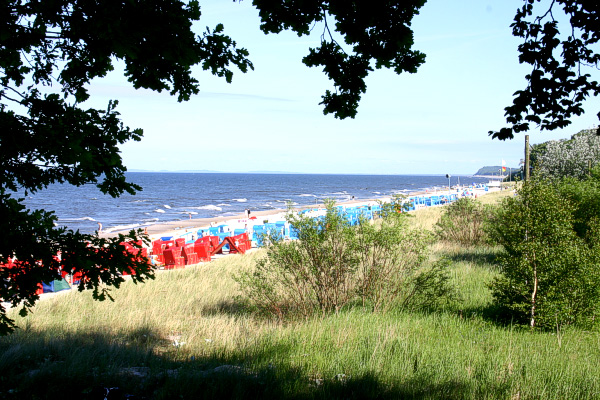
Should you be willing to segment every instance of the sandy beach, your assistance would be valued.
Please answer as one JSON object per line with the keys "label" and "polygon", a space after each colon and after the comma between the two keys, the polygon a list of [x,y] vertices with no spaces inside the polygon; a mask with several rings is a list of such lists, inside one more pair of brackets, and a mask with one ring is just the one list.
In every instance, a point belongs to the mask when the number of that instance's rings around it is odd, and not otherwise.
{"label": "sandy beach", "polygon": [[[211,226],[224,225],[228,225],[232,231],[235,229],[251,229],[254,224],[261,224],[265,221],[272,222],[281,221],[285,220],[287,209],[274,209],[276,210],[254,211],[251,214],[252,219],[248,219],[245,214],[240,214],[231,216],[222,216],[210,218],[196,218],[165,222],[150,225],[144,228],[152,240],[167,236],[180,237],[190,233],[196,233],[198,229],[203,229]],[[374,205],[380,202],[386,203],[391,201],[391,197],[384,197],[380,198],[364,199],[337,203],[337,205],[354,207]],[[417,196],[448,195],[448,190],[437,190],[433,189],[431,190],[408,193],[406,197]],[[474,198],[488,193],[484,188],[474,188],[469,191]],[[325,205],[322,203],[298,208],[293,208],[293,210],[298,211],[305,209],[319,209],[324,210]],[[104,233],[100,236],[108,237],[115,236],[119,233],[124,232],[116,232]],[[456,189],[452,189],[452,193],[456,193]]]}

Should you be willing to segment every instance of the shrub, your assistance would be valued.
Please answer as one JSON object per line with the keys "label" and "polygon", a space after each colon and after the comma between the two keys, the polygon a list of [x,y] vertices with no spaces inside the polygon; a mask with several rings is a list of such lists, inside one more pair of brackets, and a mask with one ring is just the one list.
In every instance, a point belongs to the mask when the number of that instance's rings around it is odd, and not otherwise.
{"label": "shrub", "polygon": [[557,183],[557,189],[559,190],[561,197],[568,199],[574,207],[573,218],[574,216],[574,227],[578,236],[585,239],[589,242],[589,238],[594,218],[600,216],[600,167],[593,168],[592,175],[583,180],[572,178],[567,178]]}
{"label": "shrub", "polygon": [[[555,185],[541,181],[526,184],[519,190],[519,197],[506,199],[490,226],[492,238],[504,247],[504,253],[499,257],[501,265],[501,275],[490,284],[496,302],[507,311],[509,316],[520,322],[528,321],[530,326],[552,327],[574,323],[591,324],[600,310],[600,256],[597,239],[587,242],[575,232],[573,214],[577,207],[560,195]],[[594,218],[589,235],[598,235],[598,219]]]}
{"label": "shrub", "polygon": [[377,312],[393,306],[411,308],[430,306],[452,294],[444,262],[427,267],[423,265],[427,258],[428,234],[407,229],[403,214],[391,213],[378,225],[362,219],[357,226],[351,226],[345,215],[336,209],[333,202],[328,202],[326,216],[320,220],[290,213],[288,219],[298,232],[299,241],[286,242],[273,238],[264,258],[258,261],[254,271],[241,273],[235,277],[242,291],[261,312],[281,318],[296,316],[307,317],[317,312],[325,314],[338,311],[355,300]]}
{"label": "shrub", "polygon": [[441,240],[468,246],[479,245],[485,243],[488,237],[484,227],[490,213],[490,208],[471,198],[462,198],[457,201],[449,205],[436,224],[436,231],[437,237]]}

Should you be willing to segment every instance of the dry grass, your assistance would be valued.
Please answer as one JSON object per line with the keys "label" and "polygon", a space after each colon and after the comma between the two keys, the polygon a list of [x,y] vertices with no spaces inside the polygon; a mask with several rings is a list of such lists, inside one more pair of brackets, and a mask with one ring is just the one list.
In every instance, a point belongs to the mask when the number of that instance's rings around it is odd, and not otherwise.
{"label": "dry grass", "polygon": [[230,278],[234,272],[244,268],[250,268],[262,251],[258,251],[246,256],[234,255],[211,262],[178,270],[157,273],[156,279],[141,285],[128,281],[118,290],[111,291],[116,301],[94,302],[88,293],[73,292],[38,303],[32,315],[25,318],[17,318],[19,325],[38,332],[54,332],[58,330],[67,333],[86,331],[103,332],[116,338],[120,336],[126,337],[130,332],[150,330],[157,340],[165,343],[186,342],[186,347],[196,354],[205,355],[217,346],[221,348],[235,348],[275,328],[272,324],[257,321],[246,315],[242,315],[235,299],[238,294],[237,284]]}

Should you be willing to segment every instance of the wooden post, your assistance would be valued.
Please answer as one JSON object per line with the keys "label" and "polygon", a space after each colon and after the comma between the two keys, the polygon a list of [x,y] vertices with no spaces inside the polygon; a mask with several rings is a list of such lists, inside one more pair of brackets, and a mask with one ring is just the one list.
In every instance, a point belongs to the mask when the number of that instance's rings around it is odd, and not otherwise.
{"label": "wooden post", "polygon": [[525,135],[525,166],[524,164],[525,172],[525,176],[524,180],[525,182],[529,181],[530,177],[530,152],[529,139],[529,135]]}

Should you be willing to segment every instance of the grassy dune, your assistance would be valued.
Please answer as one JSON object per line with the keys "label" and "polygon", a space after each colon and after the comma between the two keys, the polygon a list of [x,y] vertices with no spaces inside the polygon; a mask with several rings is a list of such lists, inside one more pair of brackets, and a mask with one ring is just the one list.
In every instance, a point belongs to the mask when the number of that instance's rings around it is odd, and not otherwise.
{"label": "grassy dune", "polygon": [[[600,399],[600,333],[572,329],[562,332],[532,332],[525,328],[500,323],[494,319],[486,283],[497,273],[492,261],[499,248],[487,247],[469,249],[437,244],[431,257],[446,256],[452,260],[452,274],[462,296],[460,302],[445,309],[427,313],[393,312],[374,314],[358,309],[351,309],[335,315],[287,324],[278,324],[253,316],[235,299],[239,292],[230,275],[241,269],[251,268],[261,251],[245,256],[230,256],[205,265],[157,274],[157,279],[140,286],[129,282],[114,294],[115,302],[94,302],[89,293],[73,292],[41,302],[30,317],[16,319],[21,329],[17,333],[0,339],[0,398],[99,398],[102,388],[117,387],[124,393],[159,399],[186,398],[220,398],[362,399],[366,398],[463,399]],[[415,225],[431,229],[442,209],[421,210],[412,220]],[[485,201],[493,201],[504,194],[484,196]]]}

